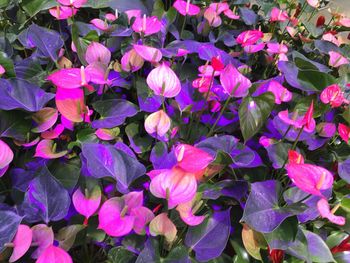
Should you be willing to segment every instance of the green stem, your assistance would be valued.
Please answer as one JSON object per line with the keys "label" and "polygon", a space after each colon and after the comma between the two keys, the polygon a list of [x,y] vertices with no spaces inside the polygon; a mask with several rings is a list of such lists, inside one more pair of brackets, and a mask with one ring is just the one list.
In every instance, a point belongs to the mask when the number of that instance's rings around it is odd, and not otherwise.
{"label": "green stem", "polygon": [[185,16],[183,22],[180,33],[180,38],[182,38],[182,35],[186,24],[186,20],[187,16]]}
{"label": "green stem", "polygon": [[293,125],[289,125],[288,129],[287,129],[282,138],[281,141],[283,141],[287,135],[290,130],[292,126]]}
{"label": "green stem", "polygon": [[231,95],[226,101],[222,109],[221,110],[219,115],[216,120],[214,124],[211,128],[208,134],[207,133],[207,137],[210,137],[213,133],[215,129],[218,122],[223,114],[231,99]]}

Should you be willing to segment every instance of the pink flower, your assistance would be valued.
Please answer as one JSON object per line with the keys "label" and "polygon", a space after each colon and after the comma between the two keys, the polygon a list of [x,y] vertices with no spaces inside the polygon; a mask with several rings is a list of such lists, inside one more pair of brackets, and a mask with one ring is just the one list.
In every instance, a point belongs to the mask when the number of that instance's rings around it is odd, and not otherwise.
{"label": "pink flower", "polygon": [[92,24],[97,28],[105,32],[108,32],[112,30],[112,27],[108,25],[109,24],[105,21],[97,18],[93,19],[89,22]]}
{"label": "pink flower", "polygon": [[71,17],[77,13],[78,9],[73,8],[66,6],[56,6],[58,7],[51,8],[49,9],[49,13],[57,19],[59,20],[63,20],[67,19]]}
{"label": "pink flower", "polygon": [[255,53],[260,51],[264,49],[265,45],[265,43],[258,43],[260,44],[256,44],[244,46],[244,51],[249,54]]}
{"label": "pink flower", "polygon": [[200,8],[197,6],[190,3],[192,1],[188,0],[187,1],[187,2],[183,0],[176,0],[173,6],[178,12],[184,16],[188,15],[191,16],[197,15],[200,11]]}
{"label": "pink flower", "polygon": [[261,136],[259,139],[259,144],[260,144],[265,148],[269,147],[271,145],[275,144],[275,140],[271,138],[269,138],[265,136]]}
{"label": "pink flower", "polygon": [[142,45],[138,45],[134,44],[133,47],[137,54],[143,58],[143,59],[152,63],[154,63],[159,62],[162,58],[162,53],[156,48],[155,48],[148,46]]}
{"label": "pink flower", "polygon": [[275,103],[277,104],[281,104],[282,102],[286,102],[291,101],[292,97],[292,93],[289,91],[278,82],[274,80],[273,80],[271,81],[270,82],[267,91],[269,91],[273,93],[275,97]]}
{"label": "pink flower", "polygon": [[338,132],[341,138],[348,144],[350,144],[350,127],[347,126],[341,123],[339,123],[338,128]]}
{"label": "pink flower", "polygon": [[268,43],[267,45],[268,49],[267,47],[267,53],[268,51],[269,55],[278,54],[282,54],[280,53],[286,54],[288,51],[288,47],[282,43]]}
{"label": "pink flower", "polygon": [[141,17],[137,17],[134,22],[132,26],[132,28],[135,32],[139,33],[143,33],[146,36],[151,35],[157,33],[161,30],[161,23],[156,16],[149,17],[147,18],[145,14],[141,19]]}
{"label": "pink flower", "polygon": [[236,38],[237,43],[241,44],[242,46],[243,47],[257,43],[257,41],[263,38],[264,34],[259,30],[247,30],[238,35],[237,40]]}
{"label": "pink flower", "polygon": [[85,68],[82,66],[81,68],[77,68],[61,69],[51,74],[47,77],[47,80],[51,81],[53,84],[60,88],[67,89],[75,89],[84,86],[86,86],[90,80],[90,76],[85,72]]}
{"label": "pink flower", "polygon": [[319,0],[307,0],[307,3],[311,6],[315,8],[317,8],[319,5]]}
{"label": "pink flower", "polygon": [[197,202],[196,198],[193,198],[193,199],[185,203],[179,204],[176,209],[179,213],[181,218],[187,225],[191,226],[195,226],[201,224],[205,218],[205,216],[195,216],[194,214],[198,208],[202,205],[202,202]]}
{"label": "pink flower", "polygon": [[129,10],[125,11],[126,16],[127,14],[128,20],[129,25],[130,23],[132,18],[135,18],[133,17],[137,18],[141,17],[142,13],[142,11],[138,9],[131,9],[133,10]]}
{"label": "pink flower", "polygon": [[167,114],[162,110],[157,111],[151,114],[146,118],[144,126],[147,133],[151,135],[155,134],[161,137],[163,137],[169,130],[171,125],[171,121]]}
{"label": "pink flower", "polygon": [[340,67],[340,66],[345,64],[349,64],[349,60],[337,52],[333,51],[329,51],[328,53],[330,57],[329,61],[329,65],[333,67]]}
{"label": "pink flower", "polygon": [[175,225],[174,224],[168,217],[167,213],[161,213],[152,220],[150,224],[150,232],[152,236],[156,236],[160,235],[165,236],[166,240],[169,244],[176,240],[175,239],[177,234],[177,230]]}
{"label": "pink flower", "polygon": [[338,22],[339,25],[346,27],[350,27],[350,18],[346,17],[341,17]]}
{"label": "pink flower", "polygon": [[213,9],[209,7],[209,9],[208,7],[204,13],[204,17],[208,22],[210,26],[215,27],[219,27],[221,25],[222,21],[222,20],[219,14]]}
{"label": "pink flower", "polygon": [[62,133],[63,132],[65,127],[61,124],[59,124],[53,129],[49,130],[42,133],[41,136],[44,139],[55,139],[59,137]]}
{"label": "pink flower", "polygon": [[[205,77],[209,79],[210,80],[213,73],[214,69],[211,65],[203,65],[199,67],[198,70],[201,73],[197,76]],[[219,76],[220,74],[220,72],[216,70],[215,69],[214,76]],[[200,77],[199,80],[201,79]]]}
{"label": "pink flower", "polygon": [[336,37],[331,33],[327,33],[322,36],[322,40],[328,41],[333,43],[334,44],[338,46],[340,46],[340,43]]}
{"label": "pink flower", "polygon": [[39,257],[43,252],[48,247],[53,244],[54,240],[54,234],[52,228],[44,224],[39,224],[32,227],[32,243],[37,245],[36,250],[32,253],[31,257],[35,259]]}
{"label": "pink flower", "polygon": [[179,79],[173,70],[168,66],[164,63],[161,64],[161,65],[153,69],[148,75],[146,81],[149,87],[153,90],[156,95],[160,95],[165,97],[170,98],[177,96],[181,90],[181,84]]}
{"label": "pink flower", "polygon": [[72,197],[72,201],[75,208],[78,213],[84,216],[85,216],[86,221],[96,212],[100,205],[101,199],[101,191],[99,186],[95,186],[90,193],[86,188],[84,195],[82,192],[79,187],[76,191],[75,191]]}
{"label": "pink flower", "polygon": [[330,104],[332,108],[339,107],[345,102],[346,103],[348,103],[348,102],[344,97],[343,93],[341,89],[336,83],[325,88],[322,92],[320,96],[321,101],[325,104]]}
{"label": "pink flower", "polygon": [[151,172],[150,175],[155,175],[152,179],[150,185],[150,190],[153,195],[159,198],[167,199],[169,209],[173,208],[179,204],[187,202],[193,199],[196,193],[197,189],[197,182],[195,176],[191,173],[187,173],[181,169],[175,168],[171,169],[157,170]]}
{"label": "pink flower", "polygon": [[58,88],[57,90],[55,99],[57,108],[60,113],[67,119],[73,122],[82,122],[84,119],[85,108],[86,108],[84,100],[84,92],[83,90],[78,88],[76,89],[68,89]]}
{"label": "pink flower", "polygon": [[62,157],[67,154],[67,151],[63,151],[56,153],[56,144],[54,144],[54,141],[50,140],[43,140],[37,145],[36,150],[34,157],[40,157],[46,159],[54,159]]}
{"label": "pink flower", "polygon": [[276,7],[273,7],[270,14],[270,21],[273,22],[277,22],[275,21],[282,22],[286,21],[290,18],[289,17],[287,12],[280,9]]}
{"label": "pink flower", "polygon": [[207,92],[210,86],[211,82],[211,77],[205,76],[203,76],[200,78],[195,79],[192,83],[192,85],[194,88],[198,88],[199,92],[203,93]]}
{"label": "pink flower", "polygon": [[116,139],[116,131],[113,129],[108,129],[100,128],[96,130],[95,134],[98,138],[102,140],[106,140],[107,141]]}
{"label": "pink flower", "polygon": [[68,253],[66,251],[59,247],[53,246],[55,245],[51,245],[47,247],[39,257],[36,262],[37,263],[73,263],[72,259]]}
{"label": "pink flower", "polygon": [[13,159],[14,155],[11,149],[6,143],[1,140],[0,141],[0,177],[4,175]]}
{"label": "pink flower", "polygon": [[326,218],[331,222],[338,225],[345,225],[345,218],[342,216],[337,216],[333,214],[335,213],[331,211],[330,208],[328,201],[324,198],[321,198],[317,203],[317,208],[322,218]]}
{"label": "pink flower", "polygon": [[26,225],[19,224],[17,231],[14,238],[12,242],[13,247],[13,251],[11,256],[9,260],[9,262],[14,262],[21,258],[28,250],[29,249],[32,242],[32,230]]}
{"label": "pink flower", "polygon": [[[93,63],[88,65],[85,70],[86,74],[90,77],[90,81],[96,84],[108,84],[109,83],[107,79],[108,74],[108,66],[104,64],[97,62],[93,62]],[[94,91],[94,89],[93,87],[89,87],[89,90]]]}
{"label": "pink flower", "polygon": [[329,123],[324,122],[317,124],[316,129],[319,135],[319,136],[327,138],[329,138],[333,137],[336,132],[336,125],[333,123]]}
{"label": "pink flower", "polygon": [[74,6],[75,8],[79,8],[83,6],[88,0],[57,0],[60,4],[68,6]]}
{"label": "pink flower", "polygon": [[212,3],[209,5],[209,9],[210,8],[213,10],[219,15],[223,12],[229,9],[229,7],[228,3],[224,2],[221,2],[217,3]]}
{"label": "pink flower", "polygon": [[5,68],[0,64],[0,76],[6,72]]}
{"label": "pink flower", "polygon": [[56,109],[48,107],[45,107],[40,110],[33,115],[32,118],[34,121],[36,125],[36,127],[32,129],[33,132],[40,133],[45,131],[49,129],[56,123],[58,116],[58,112]]}
{"label": "pink flower", "polygon": [[107,48],[103,45],[97,42],[91,42],[87,48],[85,56],[87,63],[91,64],[95,62],[98,62],[108,66],[109,63],[111,59],[111,53],[108,48]]}
{"label": "pink flower", "polygon": [[123,56],[121,60],[121,65],[123,70],[127,72],[134,72],[139,70],[144,64],[144,59],[134,50],[136,49],[131,49],[130,51],[126,52]]}
{"label": "pink flower", "polygon": [[225,66],[221,60],[220,57],[212,57],[211,62],[212,69],[219,72],[223,70]]}
{"label": "pink flower", "polygon": [[226,93],[233,97],[243,97],[247,95],[248,91],[251,86],[252,85],[250,80],[243,75],[231,64],[228,64],[222,72],[220,76],[220,81],[223,88]]}

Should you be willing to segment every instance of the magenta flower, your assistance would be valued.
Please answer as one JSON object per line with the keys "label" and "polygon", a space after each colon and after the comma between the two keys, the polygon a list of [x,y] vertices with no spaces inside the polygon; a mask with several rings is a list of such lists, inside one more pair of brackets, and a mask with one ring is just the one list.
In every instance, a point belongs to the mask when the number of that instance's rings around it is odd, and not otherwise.
{"label": "magenta flower", "polygon": [[334,108],[339,107],[344,103],[350,103],[344,97],[343,93],[341,89],[336,83],[325,88],[322,92],[320,96],[320,100],[325,104],[329,104]]}
{"label": "magenta flower", "polygon": [[225,67],[220,76],[220,81],[223,88],[226,93],[233,97],[243,97],[247,95],[248,91],[251,86],[252,85],[250,80],[243,75],[231,64],[230,64]]}
{"label": "magenta flower", "polygon": [[318,135],[322,137],[329,138],[333,137],[336,132],[336,125],[333,123],[322,122],[322,123],[317,124],[316,129],[318,133]]}
{"label": "magenta flower", "polygon": [[32,242],[32,230],[26,225],[20,224],[18,227],[17,231],[14,238],[12,242],[13,249],[11,257],[9,258],[9,262],[14,262],[21,258],[28,250],[29,249]]}
{"label": "magenta flower", "polygon": [[179,213],[181,218],[187,225],[191,226],[195,226],[200,224],[204,221],[205,217],[206,216],[196,216],[194,215],[197,209],[198,210],[202,204],[202,202],[198,202],[198,201],[195,196],[192,200],[185,203],[179,204],[176,209]]}
{"label": "magenta flower", "polygon": [[58,111],[67,119],[73,122],[82,122],[84,119],[84,113],[86,112],[86,108],[84,100],[84,92],[83,90],[78,88],[76,89],[68,89],[58,88],[56,94],[55,100]]}
{"label": "magenta flower", "polygon": [[14,155],[11,149],[6,143],[1,140],[0,141],[0,177],[4,175],[13,159]]}
{"label": "magenta flower", "polygon": [[343,56],[339,53],[334,51],[329,51],[328,53],[330,57],[329,61],[329,65],[333,67],[340,67],[342,65],[349,64],[349,60]]}
{"label": "magenta flower", "polygon": [[48,130],[42,133],[41,136],[44,139],[55,139],[59,137],[63,132],[65,128],[62,124],[57,124],[56,127],[50,130]]}
{"label": "magenta flower", "polygon": [[210,79],[213,73],[214,73],[214,76],[219,76],[220,74],[220,72],[216,70],[214,70],[214,68],[210,65],[203,65],[199,67],[198,70],[201,73],[197,75],[201,77],[206,77]]}
{"label": "magenta flower", "polygon": [[269,55],[278,54],[286,54],[288,51],[288,47],[282,43],[268,43],[267,46],[267,53],[268,51]]}
{"label": "magenta flower", "polygon": [[85,72],[85,68],[83,66],[80,68],[61,69],[51,74],[47,77],[47,80],[49,80],[55,85],[59,88],[68,89],[75,89],[81,87],[86,86],[90,80],[90,76]]}
{"label": "magenta flower", "polygon": [[276,7],[273,7],[270,14],[270,21],[273,22],[284,22],[288,20],[289,18],[288,14],[287,12],[280,9]]}
{"label": "magenta flower", "polygon": [[346,221],[345,217],[341,216],[338,216],[334,215],[334,212],[330,210],[330,207],[328,202],[325,198],[321,198],[318,202],[317,204],[317,208],[322,218],[326,218],[331,222],[338,225],[345,225]]}
{"label": "magenta flower", "polygon": [[261,43],[250,45],[244,46],[244,51],[249,54],[255,53],[260,51],[264,49],[265,47],[265,43],[261,42],[263,43]]}
{"label": "magenta flower", "polygon": [[163,137],[169,130],[171,125],[171,121],[169,117],[162,109],[158,111],[151,114],[146,118],[144,126],[148,134]]}
{"label": "magenta flower", "polygon": [[338,132],[341,138],[348,144],[350,144],[350,127],[346,126],[345,124],[339,123],[338,128]]}
{"label": "magenta flower", "polygon": [[56,145],[53,140],[41,140],[43,141],[39,142],[36,148],[35,154],[34,157],[40,157],[46,159],[54,159],[62,157],[68,153],[67,151],[56,152]]}
{"label": "magenta flower", "polygon": [[288,160],[290,164],[304,164],[304,158],[301,154],[296,151],[292,150],[289,150],[288,153]]}
{"label": "magenta flower", "polygon": [[100,205],[101,199],[101,190],[99,186],[95,186],[91,192],[89,192],[86,188],[85,193],[84,192],[83,194],[79,187],[74,193],[72,197],[72,201],[75,208],[78,213],[86,217],[84,222],[87,223],[87,220],[96,212]]}
{"label": "magenta flower", "polygon": [[173,6],[181,15],[186,16],[186,15],[190,16],[194,16],[196,15],[200,12],[200,8],[199,7],[195,5],[190,3],[192,1],[188,0],[187,1],[187,2],[183,0],[176,0]]}
{"label": "magenta flower", "polygon": [[257,41],[263,38],[264,34],[259,30],[247,30],[249,31],[245,31],[238,35],[236,41],[243,47],[257,43]]}
{"label": "magenta flower", "polygon": [[289,91],[278,82],[274,80],[270,81],[267,91],[269,91],[273,93],[275,97],[275,102],[276,104],[280,104],[283,102],[287,102],[292,100],[292,93]]}
{"label": "magenta flower", "polygon": [[121,66],[124,71],[129,72],[133,72],[137,71],[141,68],[142,68],[144,64],[144,59],[134,50],[136,49],[131,49],[124,54],[121,60]]}
{"label": "magenta flower", "polygon": [[54,17],[59,20],[64,20],[69,18],[73,16],[77,13],[78,9],[69,7],[67,6],[56,6],[58,7],[51,8],[49,9],[49,13]]}
{"label": "magenta flower", "polygon": [[97,28],[101,30],[101,31],[108,32],[112,30],[112,28],[106,21],[96,18],[94,19],[93,19],[89,22],[92,24]]}
{"label": "magenta flower", "polygon": [[6,72],[5,68],[0,64],[0,76]]}
{"label": "magenta flower", "polygon": [[53,246],[55,245],[51,245],[47,247],[39,257],[36,262],[37,263],[73,263],[72,259],[68,253],[66,251],[59,247]]}
{"label": "magenta flower", "polygon": [[61,4],[67,6],[72,6],[76,8],[80,8],[81,7],[86,3],[87,3],[88,0],[56,0]]}
{"label": "magenta flower", "polygon": [[209,9],[208,7],[204,13],[204,17],[208,22],[210,26],[215,27],[219,27],[221,25],[222,21],[222,20],[220,16],[217,11],[213,9],[209,7]]}
{"label": "magenta flower", "polygon": [[152,236],[156,236],[160,235],[164,236],[166,240],[169,244],[176,240],[175,239],[177,234],[177,230],[175,225],[169,218],[167,214],[168,213],[161,213],[152,220],[150,224],[150,232]]}
{"label": "magenta flower", "polygon": [[[99,62],[93,62],[93,63],[88,65],[85,70],[86,74],[90,77],[90,81],[96,84],[106,84],[108,85],[109,83],[107,79],[108,75],[108,66]],[[93,87],[89,88],[93,91],[94,91]]]}
{"label": "magenta flower", "polygon": [[130,24],[132,18],[135,18],[133,17],[137,18],[141,17],[142,13],[142,11],[138,9],[133,9],[131,10],[126,10],[125,13],[127,15],[128,19],[128,23]]}
{"label": "magenta flower", "polygon": [[138,45],[134,44],[133,47],[137,54],[143,58],[143,59],[152,63],[154,63],[159,62],[162,58],[162,53],[156,48],[148,46],[142,45]]}
{"label": "magenta flower", "polygon": [[146,36],[151,35],[157,33],[161,30],[161,23],[156,16],[148,17],[147,18],[145,14],[141,19],[141,17],[137,17],[134,22],[132,26],[132,28],[135,32],[144,34]]}
{"label": "magenta flower", "polygon": [[181,84],[179,79],[174,71],[168,66],[164,63],[161,64],[161,65],[153,69],[148,75],[146,81],[149,87],[153,90],[156,95],[160,95],[165,97],[170,98],[174,97],[178,95],[181,89]]}
{"label": "magenta flower", "polygon": [[85,56],[86,61],[90,64],[95,63],[93,62],[98,62],[108,66],[109,63],[111,59],[111,53],[108,48],[107,48],[103,45],[97,42],[91,42],[87,48]]}
{"label": "magenta flower", "polygon": [[36,250],[32,253],[31,257],[35,259],[39,257],[45,250],[47,248],[54,243],[54,234],[52,228],[44,224],[39,224],[32,227],[32,243],[36,245]]}

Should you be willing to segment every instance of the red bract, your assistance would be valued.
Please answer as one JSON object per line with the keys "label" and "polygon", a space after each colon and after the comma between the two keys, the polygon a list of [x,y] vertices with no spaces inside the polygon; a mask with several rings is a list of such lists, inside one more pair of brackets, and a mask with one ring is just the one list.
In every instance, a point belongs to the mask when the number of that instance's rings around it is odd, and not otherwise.
{"label": "red bract", "polygon": [[338,128],[338,132],[340,136],[346,143],[350,144],[350,127],[344,124],[340,123],[339,122]]}
{"label": "red bract", "polygon": [[215,57],[214,56],[211,60],[211,64],[212,68],[216,71],[221,71],[223,70],[225,66],[224,65],[220,59],[221,58]]}

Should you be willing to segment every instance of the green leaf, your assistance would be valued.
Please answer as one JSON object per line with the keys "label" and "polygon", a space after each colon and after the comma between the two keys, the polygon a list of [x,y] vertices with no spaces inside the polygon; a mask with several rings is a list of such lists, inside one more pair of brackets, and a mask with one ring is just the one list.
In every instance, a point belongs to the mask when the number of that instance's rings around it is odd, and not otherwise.
{"label": "green leaf", "polygon": [[230,240],[230,242],[237,256],[237,257],[234,262],[239,263],[248,263],[250,262],[248,254],[244,248],[235,240]]}
{"label": "green leaf", "polygon": [[5,69],[6,70],[5,74],[7,77],[12,78],[16,77],[16,75],[14,69],[14,65],[12,61],[4,52],[0,51],[0,65],[2,65]]}
{"label": "green leaf", "polygon": [[88,2],[83,6],[86,7],[90,7],[96,9],[106,8],[110,6],[109,5],[111,1],[112,0],[88,0]]}
{"label": "green leaf", "polygon": [[83,65],[87,65],[87,63],[85,59],[85,54],[88,44],[83,41],[82,38],[79,37],[79,30],[78,26],[74,23],[72,25],[72,39],[75,46],[77,50],[77,52],[79,59]]}
{"label": "green leaf", "polygon": [[140,130],[140,125],[136,123],[130,123],[130,124],[126,126],[125,131],[130,141],[132,141],[139,150],[137,152],[134,147],[133,147],[136,152],[139,153],[143,153],[149,151],[151,148],[153,139],[147,136],[148,137],[141,137],[140,135],[139,128]]}
{"label": "green leaf", "polygon": [[155,0],[153,6],[152,16],[157,16],[159,20],[160,19],[161,19],[165,11],[164,8],[164,4],[162,0]]}
{"label": "green leaf", "polygon": [[343,198],[341,202],[341,206],[346,212],[350,212],[350,198]]}
{"label": "green leaf", "polygon": [[110,263],[131,263],[135,262],[136,258],[136,256],[131,252],[123,247],[115,247],[108,251],[108,258],[107,262]]}
{"label": "green leaf", "polygon": [[67,251],[73,246],[76,238],[76,236],[81,230],[85,228],[85,226],[83,225],[71,225],[60,229],[56,237],[56,238],[59,242],[60,247]]}
{"label": "green leaf", "polygon": [[337,82],[335,78],[331,75],[326,73],[315,70],[300,70],[298,74],[298,79],[301,85],[302,85],[306,88],[312,91],[320,91],[322,90],[328,86],[333,84]]}
{"label": "green leaf", "polygon": [[346,107],[348,108],[343,112],[342,116],[350,126],[350,107]]}
{"label": "green leaf", "polygon": [[328,247],[332,248],[338,245],[345,239],[349,236],[349,235],[343,232],[335,232],[333,233],[327,237],[326,243],[328,246]]}
{"label": "green leaf", "polygon": [[54,0],[22,0],[22,4],[21,5],[24,10],[32,17],[36,15],[39,12],[43,10],[46,10],[53,7],[57,5],[57,2]]}
{"label": "green leaf", "polygon": [[318,68],[315,65],[310,62],[299,57],[295,57],[294,61],[297,67],[302,70],[316,70],[317,72]]}
{"label": "green leaf", "polygon": [[274,101],[275,99],[273,94],[269,92],[266,92],[257,97],[253,97],[249,96],[244,98],[239,108],[239,112],[240,124],[243,137],[245,141],[249,140],[252,137],[262,128],[265,122],[269,116],[274,106]]}
{"label": "green leaf", "polygon": [[62,165],[62,162],[58,160],[55,160],[54,164],[50,167],[50,171],[53,175],[63,186],[64,187],[68,189],[73,189],[77,183],[78,180],[80,175],[80,168],[81,164],[79,158],[75,158],[75,159],[70,160]]}
{"label": "green leaf", "polygon": [[268,243],[270,248],[273,249],[280,249],[284,250],[288,248],[289,244],[294,241],[298,230],[298,221],[296,217],[292,217],[288,218],[287,219],[283,221],[284,222],[273,231],[269,233],[264,234],[265,238]]}
{"label": "green leaf", "polygon": [[21,141],[25,141],[27,137],[27,134],[29,134],[31,129],[31,118],[25,113],[21,111],[15,111],[17,110],[9,111],[1,111],[0,109],[0,137],[6,137],[15,139]]}
{"label": "green leaf", "polygon": [[[311,104],[312,100],[313,101],[315,105],[318,100],[317,96],[315,93],[314,95],[303,97],[297,99],[297,103],[295,106],[293,111],[295,112],[297,110],[300,115],[303,114],[305,114]],[[318,103],[316,108],[315,106],[313,116],[315,118],[317,118],[324,114],[329,108],[326,104],[320,103]]]}

